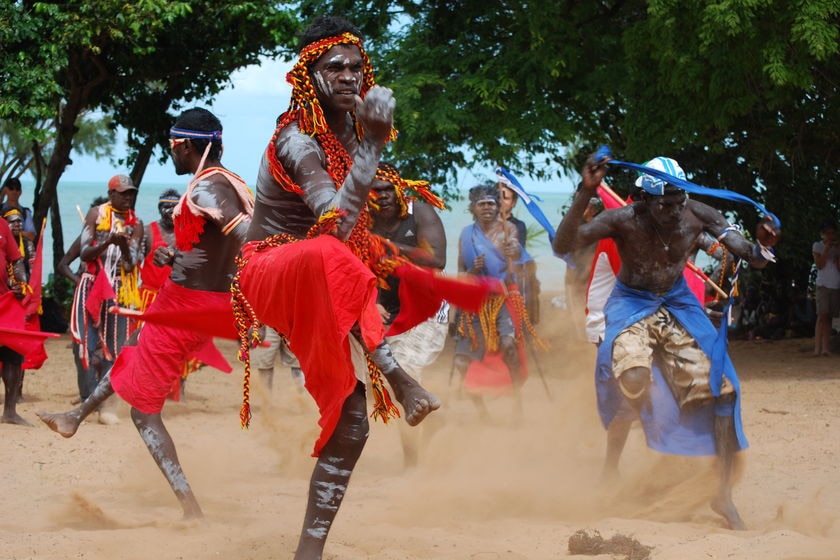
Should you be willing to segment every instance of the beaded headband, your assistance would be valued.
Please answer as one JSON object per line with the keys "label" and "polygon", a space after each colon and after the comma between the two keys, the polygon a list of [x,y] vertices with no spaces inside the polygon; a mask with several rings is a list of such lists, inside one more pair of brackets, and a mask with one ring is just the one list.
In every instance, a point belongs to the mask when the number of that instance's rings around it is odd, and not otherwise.
{"label": "beaded headband", "polygon": [[[377,169],[375,179],[390,183],[394,188],[397,204],[399,208],[399,217],[404,218],[408,212],[408,202],[415,200],[422,200],[438,209],[445,209],[445,202],[431,190],[429,181],[425,181],[405,179],[400,176],[396,169],[389,165],[380,165]],[[372,190],[369,203],[374,209],[379,210],[375,195]]]}

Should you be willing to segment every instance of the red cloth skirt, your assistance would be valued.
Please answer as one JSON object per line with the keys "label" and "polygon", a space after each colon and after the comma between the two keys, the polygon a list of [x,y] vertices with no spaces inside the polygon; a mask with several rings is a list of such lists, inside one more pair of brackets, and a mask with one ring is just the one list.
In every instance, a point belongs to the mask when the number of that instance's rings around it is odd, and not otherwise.
{"label": "red cloth skirt", "polygon": [[242,248],[243,258],[248,260],[239,275],[241,290],[262,323],[277,330],[288,339],[290,349],[298,359],[305,376],[306,387],[317,403],[321,416],[319,422],[322,430],[312,456],[317,456],[332,434],[338,422],[344,401],[353,391],[357,381],[351,357],[349,333],[354,324],[359,323],[367,350],[372,350],[383,340],[384,327],[376,306],[377,278],[341,241],[330,235],[322,235],[315,238],[268,248],[259,252],[253,252],[257,242],[248,243]]}
{"label": "red cloth skirt", "polygon": [[[117,394],[135,409],[146,414],[155,414],[160,412],[174,384],[182,376],[184,364],[193,356],[201,353],[208,344],[212,344],[212,337],[206,334],[146,321],[140,331],[137,346],[124,346],[111,369],[111,384]],[[184,288],[168,279],[153,302],[149,312],[162,312],[181,311],[187,315],[194,310],[209,306],[230,305],[230,292],[214,292]]]}

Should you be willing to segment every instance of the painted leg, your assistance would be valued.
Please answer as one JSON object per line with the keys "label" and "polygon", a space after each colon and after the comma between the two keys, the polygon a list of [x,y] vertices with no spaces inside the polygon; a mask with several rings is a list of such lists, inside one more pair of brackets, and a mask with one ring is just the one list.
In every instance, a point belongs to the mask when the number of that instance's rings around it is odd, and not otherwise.
{"label": "painted leg", "polygon": [[713,510],[725,518],[730,529],[737,530],[745,530],[746,526],[742,520],[732,500],[732,488],[736,463],[737,441],[733,414],[725,416],[714,416],[714,432],[720,479],[718,492],[711,504]]}
{"label": "painted leg", "polygon": [[17,402],[23,378],[23,371],[20,364],[15,364],[4,362],[2,366],[2,377],[4,384],[4,404],[2,418],[0,418],[1,423],[31,426],[31,424],[21,417],[16,410]]}
{"label": "painted leg", "polygon": [[182,507],[184,520],[204,517],[202,511],[192,491],[180,464],[173,440],[164,425],[160,414],[146,414],[132,408],[131,417],[137,429],[147,448],[175,494]]}
{"label": "painted leg", "polygon": [[51,429],[66,438],[72,437],[76,432],[81,423],[88,415],[97,410],[104,401],[114,393],[113,389],[110,382],[110,370],[101,380],[91,395],[77,407],[64,413],[47,413],[43,411],[36,411],[36,415]]}
{"label": "painted leg", "polygon": [[610,424],[607,431],[605,460],[603,466],[601,478],[602,482],[610,482],[618,480],[620,477],[618,466],[624,448],[633,422],[633,418],[624,418],[619,415],[614,418]]}
{"label": "painted leg", "polygon": [[360,382],[353,393],[348,397],[343,406],[340,418],[334,432],[320,453],[311,477],[308,502],[297,550],[294,557],[295,560],[321,560],[328,534],[346,492],[350,477],[365,445],[369,432],[364,386]]}
{"label": "painted leg", "polygon": [[403,406],[406,422],[412,426],[419,424],[426,416],[441,406],[440,399],[425,389],[414,379],[397,363],[387,342],[383,341],[370,355],[375,364],[379,367],[392,389],[396,400]]}

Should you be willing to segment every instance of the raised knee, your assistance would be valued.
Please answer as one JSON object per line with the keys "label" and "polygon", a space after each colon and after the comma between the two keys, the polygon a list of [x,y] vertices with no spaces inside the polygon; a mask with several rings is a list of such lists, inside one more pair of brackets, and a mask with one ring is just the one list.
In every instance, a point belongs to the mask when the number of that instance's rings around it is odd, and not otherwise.
{"label": "raised knee", "polygon": [[649,369],[641,367],[635,367],[629,369],[622,373],[618,380],[620,389],[624,396],[631,401],[638,399],[644,395],[651,383],[651,374]]}

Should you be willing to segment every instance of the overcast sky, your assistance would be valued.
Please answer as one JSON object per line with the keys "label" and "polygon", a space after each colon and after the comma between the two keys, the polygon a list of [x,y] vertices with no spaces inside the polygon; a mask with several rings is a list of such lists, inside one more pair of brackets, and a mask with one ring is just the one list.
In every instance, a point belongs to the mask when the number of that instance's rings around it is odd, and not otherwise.
{"label": "overcast sky", "polygon": [[[227,168],[243,177],[249,185],[254,185],[261,156],[274,130],[276,118],[288,107],[291,88],[285,81],[285,76],[292,63],[269,60],[258,66],[251,66],[232,74],[233,86],[220,93],[212,105],[198,103],[214,112],[223,124],[224,155],[222,161]],[[106,181],[116,173],[125,173],[129,170],[115,168],[109,161],[73,155],[74,165],[68,166],[62,177],[62,181]],[[180,189],[187,181],[175,174],[170,160],[165,165],[150,164],[143,179],[146,184],[169,184]],[[574,183],[567,179],[538,183],[523,177],[518,177],[526,189],[539,192],[552,191],[571,192]],[[464,171],[459,176],[457,186],[465,188],[492,177],[493,170],[491,165],[486,170]],[[115,152],[118,157],[126,152],[123,144],[116,147]]]}

